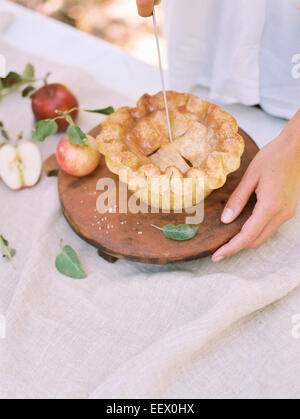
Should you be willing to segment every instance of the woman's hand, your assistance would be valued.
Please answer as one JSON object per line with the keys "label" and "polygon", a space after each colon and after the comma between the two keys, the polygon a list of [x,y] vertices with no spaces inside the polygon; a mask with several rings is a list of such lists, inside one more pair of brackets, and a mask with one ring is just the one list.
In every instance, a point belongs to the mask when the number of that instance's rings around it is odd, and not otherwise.
{"label": "woman's hand", "polygon": [[154,0],[137,0],[137,5],[140,16],[144,17],[148,17],[152,16],[153,12],[154,4],[157,4],[158,2]]}
{"label": "woman's hand", "polygon": [[213,256],[213,261],[218,262],[235,254],[243,249],[256,249],[268,240],[277,230],[283,224],[294,217],[300,200],[300,110],[287,126],[280,136],[261,150],[249,167],[242,181],[229,200],[222,216],[222,222],[228,224],[234,221],[242,212],[253,192],[257,194],[257,204],[252,215],[243,227],[242,231],[227,244],[218,250]]}

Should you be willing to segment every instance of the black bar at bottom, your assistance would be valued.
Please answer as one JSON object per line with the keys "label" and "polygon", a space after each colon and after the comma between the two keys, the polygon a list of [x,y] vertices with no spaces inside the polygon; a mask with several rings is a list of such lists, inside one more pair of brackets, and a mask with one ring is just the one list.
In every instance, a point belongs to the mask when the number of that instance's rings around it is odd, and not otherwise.
{"label": "black bar at bottom", "polygon": [[135,400],[131,399],[125,400],[103,400],[98,400],[100,407],[100,412],[107,417],[128,416],[134,418],[161,416],[165,415],[170,416],[177,416],[181,415],[186,416],[200,416],[200,400],[182,400],[178,399],[172,400]]}

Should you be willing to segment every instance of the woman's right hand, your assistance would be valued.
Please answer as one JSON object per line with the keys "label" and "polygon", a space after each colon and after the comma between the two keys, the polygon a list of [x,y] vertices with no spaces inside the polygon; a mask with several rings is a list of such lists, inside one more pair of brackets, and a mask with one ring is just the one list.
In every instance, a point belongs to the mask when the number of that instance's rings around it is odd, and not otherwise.
{"label": "woman's right hand", "polygon": [[137,4],[138,11],[141,17],[148,17],[152,16],[153,12],[154,4],[154,0],[136,0]]}

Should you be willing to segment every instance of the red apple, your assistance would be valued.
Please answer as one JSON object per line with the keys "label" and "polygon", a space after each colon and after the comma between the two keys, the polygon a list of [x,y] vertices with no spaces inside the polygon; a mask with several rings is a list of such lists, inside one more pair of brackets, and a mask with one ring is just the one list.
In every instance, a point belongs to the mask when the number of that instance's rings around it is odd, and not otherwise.
{"label": "red apple", "polygon": [[88,136],[88,145],[81,146],[71,143],[68,137],[66,136],[59,141],[56,152],[56,158],[59,165],[62,170],[68,174],[73,176],[80,177],[86,176],[90,174],[99,166],[101,155],[96,147],[96,140],[92,137]]}
{"label": "red apple", "polygon": [[[68,111],[74,108],[80,107],[76,98],[70,90],[65,86],[61,84],[47,84],[36,91],[32,98],[32,109],[37,121],[47,119],[51,119],[57,117],[56,110],[64,111]],[[59,119],[56,121],[60,132],[65,132],[69,124],[65,119]],[[78,110],[71,113],[74,122],[78,114]]]}

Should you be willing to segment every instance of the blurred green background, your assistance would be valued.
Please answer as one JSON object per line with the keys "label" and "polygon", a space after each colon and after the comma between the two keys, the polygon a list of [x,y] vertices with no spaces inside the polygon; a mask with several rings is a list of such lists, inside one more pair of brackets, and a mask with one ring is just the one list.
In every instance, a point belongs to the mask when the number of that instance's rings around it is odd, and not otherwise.
{"label": "blurred green background", "polygon": [[[135,0],[9,0],[13,2],[29,8],[82,30],[121,47],[142,60],[153,64],[157,64],[157,58],[153,30],[152,19],[141,19],[137,13]],[[162,49],[165,62],[165,44],[162,38]],[[159,13],[159,23],[161,27],[161,13]]]}

